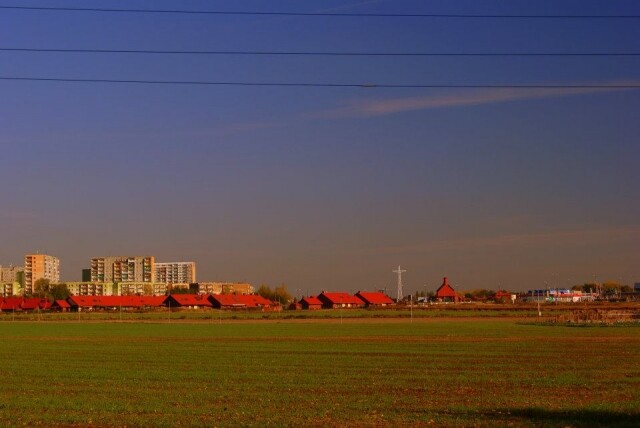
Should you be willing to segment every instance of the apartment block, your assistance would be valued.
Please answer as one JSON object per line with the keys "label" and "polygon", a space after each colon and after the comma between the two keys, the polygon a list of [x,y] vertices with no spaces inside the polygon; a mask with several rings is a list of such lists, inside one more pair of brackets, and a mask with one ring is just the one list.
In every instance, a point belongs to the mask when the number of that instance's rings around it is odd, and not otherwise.
{"label": "apartment block", "polygon": [[39,279],[47,279],[52,283],[56,283],[60,281],[60,264],[59,259],[53,256],[41,254],[30,254],[25,255],[24,276],[24,282],[23,295],[31,295],[33,292],[35,282]]}
{"label": "apartment block", "polygon": [[156,296],[161,296],[166,294],[168,288],[166,283],[151,282],[129,282],[125,283],[118,283],[117,285],[118,295],[125,296],[137,295]]}
{"label": "apartment block", "polygon": [[66,285],[71,294],[75,296],[114,296],[137,295],[148,295],[161,296],[166,294],[167,286],[165,283],[137,282],[111,283],[113,282],[89,282],[84,281],[80,282],[67,282]]}
{"label": "apartment block", "polygon": [[154,271],[155,258],[152,256],[112,256],[108,257],[96,257],[91,259],[91,273],[90,278],[92,282],[120,283],[127,282],[155,282]]}
{"label": "apartment block", "polygon": [[168,262],[164,263],[155,263],[155,281],[159,283],[164,283],[170,285],[181,283],[187,283],[187,284],[196,282],[196,266],[195,262]]}
{"label": "apartment block", "polygon": [[20,266],[0,266],[0,283],[6,283],[21,282],[22,274],[24,272],[24,268]]}
{"label": "apartment block", "polygon": [[248,283],[213,282],[200,282],[195,284],[199,293],[208,294],[253,294],[255,291],[253,286]]}
{"label": "apartment block", "polygon": [[0,297],[6,297],[19,296],[21,289],[21,284],[18,282],[0,282]]}
{"label": "apartment block", "polygon": [[109,296],[114,295],[114,290],[117,295],[117,288],[114,284],[110,283],[88,282],[82,281],[84,282],[67,282],[65,283],[70,293],[75,296]]}

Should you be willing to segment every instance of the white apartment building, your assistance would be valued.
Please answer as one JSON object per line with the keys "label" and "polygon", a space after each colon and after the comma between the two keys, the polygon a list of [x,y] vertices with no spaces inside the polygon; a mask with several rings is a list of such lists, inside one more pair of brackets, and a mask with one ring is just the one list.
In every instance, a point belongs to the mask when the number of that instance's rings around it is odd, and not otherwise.
{"label": "white apartment building", "polygon": [[195,262],[168,262],[164,263],[155,263],[155,281],[159,283],[171,284],[184,283],[188,284],[196,282],[196,266]]}
{"label": "white apartment building", "polygon": [[108,257],[95,257],[91,259],[91,282],[119,283],[128,282],[155,282],[154,275],[154,270],[155,258],[152,256],[110,256]]}

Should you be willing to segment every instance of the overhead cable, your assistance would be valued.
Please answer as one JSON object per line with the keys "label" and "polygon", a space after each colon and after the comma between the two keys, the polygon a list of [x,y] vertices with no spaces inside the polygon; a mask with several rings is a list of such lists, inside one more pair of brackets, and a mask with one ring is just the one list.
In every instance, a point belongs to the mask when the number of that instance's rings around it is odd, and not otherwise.
{"label": "overhead cable", "polygon": [[447,88],[470,89],[493,89],[498,88],[521,89],[640,89],[640,84],[611,84],[607,85],[591,84],[578,84],[574,85],[566,84],[446,84],[386,84],[364,83],[330,83],[298,82],[252,82],[230,81],[196,81],[162,80],[120,79],[99,79],[65,78],[28,77],[10,76],[0,76],[0,80],[9,81],[28,81],[51,82],[82,83],[131,84],[172,85],[230,86],[267,87],[305,87],[328,88],[372,88],[395,89],[426,89]]}
{"label": "overhead cable", "polygon": [[456,18],[479,19],[507,19],[511,18],[520,19],[639,19],[640,15],[604,15],[600,14],[592,15],[581,15],[571,14],[553,15],[499,14],[474,14],[398,13],[355,13],[333,12],[303,12],[281,11],[220,11],[169,9],[138,9],[104,8],[56,7],[26,6],[10,6],[0,5],[0,9],[13,10],[36,11],[83,12],[118,13],[176,14],[195,15],[225,15],[248,16],[290,16],[313,17],[342,17],[385,18]]}
{"label": "overhead cable", "polygon": [[638,52],[519,52],[333,52],[311,51],[242,51],[218,50],[214,51],[180,50],[120,49],[78,49],[56,48],[6,48],[0,47],[0,51],[5,52],[63,53],[131,54],[211,55],[265,56],[354,56],[409,57],[449,56],[454,57],[507,57],[511,56],[520,57],[579,57],[600,56],[604,57],[619,56],[640,56]]}

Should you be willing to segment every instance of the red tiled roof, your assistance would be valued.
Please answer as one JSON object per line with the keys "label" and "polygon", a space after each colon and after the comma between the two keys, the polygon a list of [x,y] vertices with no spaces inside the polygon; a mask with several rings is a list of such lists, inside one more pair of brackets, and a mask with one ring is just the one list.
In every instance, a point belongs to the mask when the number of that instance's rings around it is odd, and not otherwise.
{"label": "red tiled roof", "polygon": [[44,301],[43,299],[37,298],[24,298],[20,306],[24,310],[33,310],[40,309],[41,305]]}
{"label": "red tiled roof", "polygon": [[353,296],[345,292],[324,292],[319,296],[324,296],[327,300],[333,304],[342,304],[363,305],[364,303],[362,300],[355,296]]}
{"label": "red tiled roof", "polygon": [[299,301],[302,302],[306,302],[308,306],[322,305],[322,303],[317,297],[313,296],[308,296],[310,297],[304,297]]}
{"label": "red tiled roof", "polygon": [[452,286],[448,283],[448,278],[444,276],[443,280],[443,284],[437,289],[436,293],[436,297],[438,298],[453,297],[451,298],[461,297],[461,295],[454,290]]}
{"label": "red tiled roof", "polygon": [[0,299],[0,310],[3,311],[11,311],[20,310],[21,308],[21,304],[23,300],[23,298],[19,297],[8,297],[6,298]]}
{"label": "red tiled roof", "polygon": [[218,303],[222,307],[247,307],[251,308],[260,307],[268,307],[273,306],[273,302],[259,295],[246,295],[224,294],[220,294],[216,295],[211,295],[209,299]]}
{"label": "red tiled roof", "polygon": [[166,305],[171,301],[176,303],[180,306],[207,306],[211,307],[212,305],[208,299],[208,295],[182,294],[172,294],[164,299],[164,304]]}
{"label": "red tiled roof", "polygon": [[496,299],[505,298],[510,299],[512,294],[506,291],[499,291],[495,293],[494,298]]}
{"label": "red tiled roof", "polygon": [[137,300],[140,304],[140,306],[144,306],[155,307],[163,306],[166,296],[128,296],[135,301]]}
{"label": "red tiled roof", "polygon": [[393,304],[394,302],[392,299],[383,293],[379,292],[372,292],[360,291],[355,295],[366,303],[372,305],[376,305]]}
{"label": "red tiled roof", "polygon": [[241,295],[240,298],[246,302],[248,307],[269,307],[274,305],[273,302],[259,295]]}
{"label": "red tiled roof", "polygon": [[71,306],[88,307],[130,307],[161,306],[165,300],[165,296],[81,296],[72,296],[67,300]]}
{"label": "red tiled roof", "polygon": [[53,307],[57,307],[66,309],[70,308],[70,307],[69,303],[65,300],[56,300],[52,305]]}

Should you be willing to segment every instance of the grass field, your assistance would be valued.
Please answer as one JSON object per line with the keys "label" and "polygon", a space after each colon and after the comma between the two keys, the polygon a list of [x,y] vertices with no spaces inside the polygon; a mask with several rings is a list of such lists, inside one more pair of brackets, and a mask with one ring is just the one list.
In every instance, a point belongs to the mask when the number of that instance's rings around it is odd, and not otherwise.
{"label": "grass field", "polygon": [[298,321],[247,321],[148,323],[91,322],[0,322],[0,426],[301,426],[418,426],[639,426],[640,420],[640,327],[574,327],[519,324],[512,319],[437,319],[393,320],[362,319]]}
{"label": "grass field", "polygon": [[[383,309],[307,310],[262,311],[230,310],[174,310],[170,312],[165,308],[146,311],[109,310],[78,312],[29,311],[19,312],[6,312],[0,313],[0,322],[7,321],[159,321],[166,322],[172,320],[216,321],[223,320],[292,320],[358,318],[421,318],[480,317],[487,318],[492,317],[501,318],[506,317],[537,318],[538,312],[534,305],[521,305],[514,307],[502,305],[465,306],[459,305],[432,306],[434,307],[416,307],[411,310],[407,307]],[[546,319],[575,310],[577,306],[556,307],[548,304],[542,313]]]}

